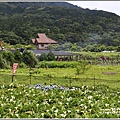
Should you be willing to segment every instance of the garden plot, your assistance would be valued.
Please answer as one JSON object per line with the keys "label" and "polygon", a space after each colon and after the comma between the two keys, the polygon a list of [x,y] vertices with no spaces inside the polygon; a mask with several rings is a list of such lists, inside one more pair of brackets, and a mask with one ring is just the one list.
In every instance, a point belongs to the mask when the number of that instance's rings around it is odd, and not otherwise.
{"label": "garden plot", "polygon": [[[0,118],[119,118],[120,116],[120,91],[117,89],[112,89],[107,86],[103,85],[96,86],[96,90],[92,87],[86,86],[88,87],[84,86],[79,87],[79,89],[71,90],[63,90],[57,89],[58,87],[55,89],[45,91],[37,89],[37,87],[41,85],[34,85],[30,87],[26,87],[26,85],[16,84],[10,83],[12,84],[3,84],[0,88]],[[50,85],[47,86],[50,87]],[[46,84],[44,87],[45,88]]]}

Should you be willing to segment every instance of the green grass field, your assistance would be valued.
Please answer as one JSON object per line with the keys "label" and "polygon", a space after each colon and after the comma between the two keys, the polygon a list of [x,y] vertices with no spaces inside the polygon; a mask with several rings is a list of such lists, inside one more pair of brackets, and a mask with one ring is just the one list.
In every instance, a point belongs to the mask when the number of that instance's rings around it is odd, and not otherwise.
{"label": "green grass field", "polygon": [[[50,83],[54,84],[58,84],[64,86],[74,86],[78,87],[82,85],[93,86],[100,85],[102,84],[107,85],[112,88],[120,88],[120,66],[108,66],[92,65],[90,69],[86,72],[83,74],[76,75],[76,69],[74,68],[47,68],[49,69],[43,68],[36,68],[32,71],[35,73],[31,75],[31,77],[30,79],[29,68],[24,69],[18,68],[15,74],[14,78],[14,82],[16,83],[27,84],[25,85],[32,84],[43,84],[45,83],[50,84]],[[6,83],[11,83],[12,79],[12,73],[10,69],[6,69],[2,70],[1,68],[0,73],[0,84]]]}

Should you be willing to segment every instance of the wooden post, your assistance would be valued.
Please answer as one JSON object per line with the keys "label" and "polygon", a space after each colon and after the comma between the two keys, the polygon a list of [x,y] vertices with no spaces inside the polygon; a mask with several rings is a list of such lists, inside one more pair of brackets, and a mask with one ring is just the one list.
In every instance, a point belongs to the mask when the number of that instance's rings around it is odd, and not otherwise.
{"label": "wooden post", "polygon": [[51,83],[51,77],[49,81],[50,81],[50,85]]}
{"label": "wooden post", "polygon": [[31,76],[32,78],[31,70],[30,72],[30,85],[31,83]]}
{"label": "wooden post", "polygon": [[30,68],[29,71],[30,80],[30,84],[31,84],[31,80],[32,74],[32,68]]}
{"label": "wooden post", "polygon": [[14,74],[12,74],[12,83],[14,79]]}
{"label": "wooden post", "polygon": [[70,77],[70,89],[72,86],[72,82]]}
{"label": "wooden post", "polygon": [[95,75],[94,77],[94,91],[95,89]]}

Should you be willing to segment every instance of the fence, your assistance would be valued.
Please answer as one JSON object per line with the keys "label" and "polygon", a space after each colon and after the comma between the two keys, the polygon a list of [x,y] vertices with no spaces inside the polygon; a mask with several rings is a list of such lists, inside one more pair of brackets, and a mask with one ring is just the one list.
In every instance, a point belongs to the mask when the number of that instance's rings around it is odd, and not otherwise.
{"label": "fence", "polygon": [[[77,77],[79,76],[70,77],[66,76],[60,77],[54,77],[49,74],[42,76],[38,74],[39,75],[26,74],[28,75],[17,75],[17,73],[14,77],[14,78],[13,82],[16,83],[28,85],[31,84],[35,85],[36,84],[43,84],[43,86],[46,82],[47,85],[54,84],[62,86],[71,87],[89,86],[97,87],[95,86],[100,85],[106,85],[110,86],[114,88],[114,87],[118,87],[119,88],[120,79],[114,79],[114,76],[109,79],[102,78],[102,76],[81,76]],[[12,75],[8,74],[0,74],[0,84],[10,84],[12,81]]]}

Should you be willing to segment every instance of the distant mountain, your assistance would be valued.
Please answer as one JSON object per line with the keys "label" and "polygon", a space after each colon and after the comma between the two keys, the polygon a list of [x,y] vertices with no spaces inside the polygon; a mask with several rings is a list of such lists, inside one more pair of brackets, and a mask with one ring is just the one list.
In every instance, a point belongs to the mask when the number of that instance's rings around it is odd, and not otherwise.
{"label": "distant mountain", "polygon": [[67,42],[74,44],[74,43],[82,47],[86,47],[87,45],[98,44],[102,45],[103,44],[109,46],[116,46],[120,45],[120,16],[116,15],[116,14],[99,10],[94,10],[84,9],[80,7],[70,4],[66,2],[4,2],[6,3],[2,2],[0,4],[0,40],[2,40],[11,44],[16,44],[20,43],[25,44],[29,44],[31,39],[36,37],[37,33],[44,33],[49,37],[50,37],[55,40],[60,44],[69,43]]}
{"label": "distant mountain", "polygon": [[80,10],[80,7],[70,4],[66,2],[23,2],[25,3],[21,2],[10,2],[6,3],[2,2],[1,4],[0,2],[0,11],[5,13],[8,14],[21,13],[26,9],[34,9],[42,7],[51,7],[49,6],[53,7],[56,6],[60,7],[75,8],[79,8]]}

